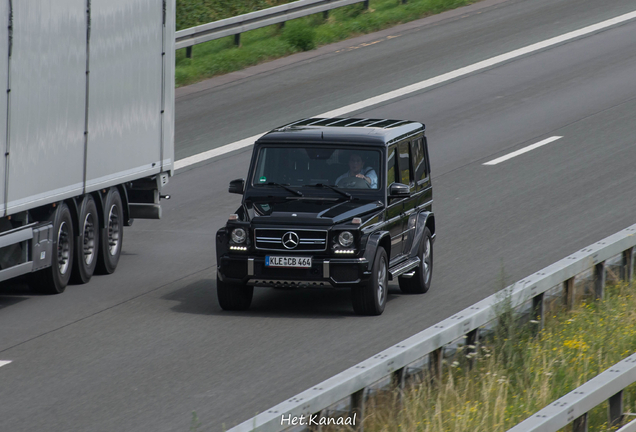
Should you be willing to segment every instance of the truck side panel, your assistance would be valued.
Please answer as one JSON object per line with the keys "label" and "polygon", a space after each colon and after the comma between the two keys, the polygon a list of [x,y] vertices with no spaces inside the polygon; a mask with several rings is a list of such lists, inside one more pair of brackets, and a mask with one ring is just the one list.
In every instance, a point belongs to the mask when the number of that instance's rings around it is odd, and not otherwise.
{"label": "truck side panel", "polygon": [[176,9],[175,0],[166,0],[166,15],[164,31],[164,96],[163,135],[163,153],[162,157],[163,161],[162,171],[169,171],[172,173],[174,161],[174,109],[175,89],[174,85],[175,67],[175,37]]}
{"label": "truck side panel", "polygon": [[162,102],[163,78],[162,74],[163,6],[160,0],[91,0],[90,65],[86,188],[87,192],[157,173],[161,170]]}
{"label": "truck side panel", "polygon": [[[5,181],[6,155],[7,133],[7,100],[8,96],[7,92],[8,80],[8,31],[0,31],[0,153],[0,217],[4,216],[6,207],[5,196]],[[8,2],[0,2],[0,28],[9,25],[9,13]]]}
{"label": "truck side panel", "polygon": [[86,67],[86,0],[13,1],[13,39],[9,70],[11,81],[9,108],[8,173],[7,214],[13,213],[58,200],[81,194],[83,190],[84,160],[85,77]]}

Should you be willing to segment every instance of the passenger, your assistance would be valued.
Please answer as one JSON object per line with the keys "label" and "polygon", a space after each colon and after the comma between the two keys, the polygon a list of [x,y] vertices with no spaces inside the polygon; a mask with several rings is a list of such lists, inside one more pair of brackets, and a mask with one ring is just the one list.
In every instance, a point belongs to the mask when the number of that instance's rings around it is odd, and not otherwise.
{"label": "passenger", "polygon": [[363,179],[367,182],[369,188],[377,189],[377,182],[378,178],[376,173],[372,167],[364,167],[364,162],[362,158],[359,154],[351,153],[349,160],[349,171],[343,174],[337,178],[336,183],[338,185],[340,181],[349,177],[355,177]]}

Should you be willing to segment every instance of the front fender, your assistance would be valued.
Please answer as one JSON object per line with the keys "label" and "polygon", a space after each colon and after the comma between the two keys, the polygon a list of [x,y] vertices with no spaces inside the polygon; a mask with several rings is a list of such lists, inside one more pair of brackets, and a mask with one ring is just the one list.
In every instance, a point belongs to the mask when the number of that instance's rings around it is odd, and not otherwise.
{"label": "front fender", "polygon": [[216,254],[217,272],[220,267],[220,257],[228,254],[229,250],[229,244],[226,226],[218,230],[216,234]]}
{"label": "front fender", "polygon": [[[419,246],[421,242],[424,230],[427,226],[427,222],[429,222],[429,218],[433,224],[433,228],[434,226],[434,216],[433,212],[423,211],[418,214],[416,224],[413,241],[412,241],[410,249],[408,256],[411,258],[417,256],[419,250]],[[431,231],[434,239],[434,227]]]}
{"label": "front fender", "polygon": [[389,231],[382,231],[371,234],[368,239],[365,248],[364,256],[368,263],[368,271],[373,267],[375,256],[377,249],[380,245],[384,243],[388,243],[388,249],[385,247],[388,256],[390,256],[390,244],[391,246]]}

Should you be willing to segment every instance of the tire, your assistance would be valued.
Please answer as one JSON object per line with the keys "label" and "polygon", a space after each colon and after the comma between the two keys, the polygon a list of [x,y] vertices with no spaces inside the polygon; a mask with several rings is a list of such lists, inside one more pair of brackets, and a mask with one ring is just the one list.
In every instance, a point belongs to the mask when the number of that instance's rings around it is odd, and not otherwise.
{"label": "tire", "polygon": [[429,290],[431,283],[433,268],[433,249],[430,230],[425,227],[418,251],[418,255],[420,259],[420,264],[415,270],[415,274],[410,278],[399,277],[398,280],[400,288],[403,293],[414,294],[420,294],[425,293]]}
{"label": "tire", "polygon": [[121,254],[123,239],[123,229],[124,225],[123,208],[121,197],[117,188],[113,187],[109,189],[104,201],[103,225],[100,230],[99,249],[96,271],[100,274],[112,274],[116,269]]}
{"label": "tire", "polygon": [[71,282],[79,284],[87,283],[91,278],[95,270],[98,260],[100,235],[98,210],[92,195],[86,195],[82,201],[80,208],[78,222],[78,234],[76,237],[74,262],[73,271],[71,277]]}
{"label": "tire", "polygon": [[373,316],[382,314],[384,310],[386,303],[388,287],[388,260],[386,252],[384,248],[378,247],[374,260],[371,279],[366,285],[359,286],[352,289],[352,303],[355,313],[361,315],[369,315]]}
{"label": "tire", "polygon": [[64,291],[70,279],[73,269],[74,247],[74,235],[71,211],[65,203],[61,203],[57,208],[53,216],[53,242],[52,249],[51,266],[30,275],[29,280],[30,287],[35,291],[44,294],[58,294]]}
{"label": "tire", "polygon": [[241,311],[246,310],[250,307],[253,296],[254,287],[238,283],[230,283],[220,280],[217,273],[217,296],[220,307],[224,310],[231,311]]}

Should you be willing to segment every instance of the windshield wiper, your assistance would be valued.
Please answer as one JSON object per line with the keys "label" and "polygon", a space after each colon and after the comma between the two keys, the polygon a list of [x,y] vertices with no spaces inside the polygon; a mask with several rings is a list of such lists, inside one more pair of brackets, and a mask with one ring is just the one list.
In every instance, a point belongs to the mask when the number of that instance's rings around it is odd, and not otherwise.
{"label": "windshield wiper", "polygon": [[306,186],[325,187],[331,189],[344,196],[350,200],[353,198],[352,195],[346,192],[341,190],[336,186],[329,185],[325,184],[318,183],[314,185],[303,185]]}
{"label": "windshield wiper", "polygon": [[285,185],[273,182],[268,182],[267,185],[271,185],[283,188],[290,192],[291,192],[298,196],[303,196],[305,195],[301,192],[297,190],[295,190]]}

